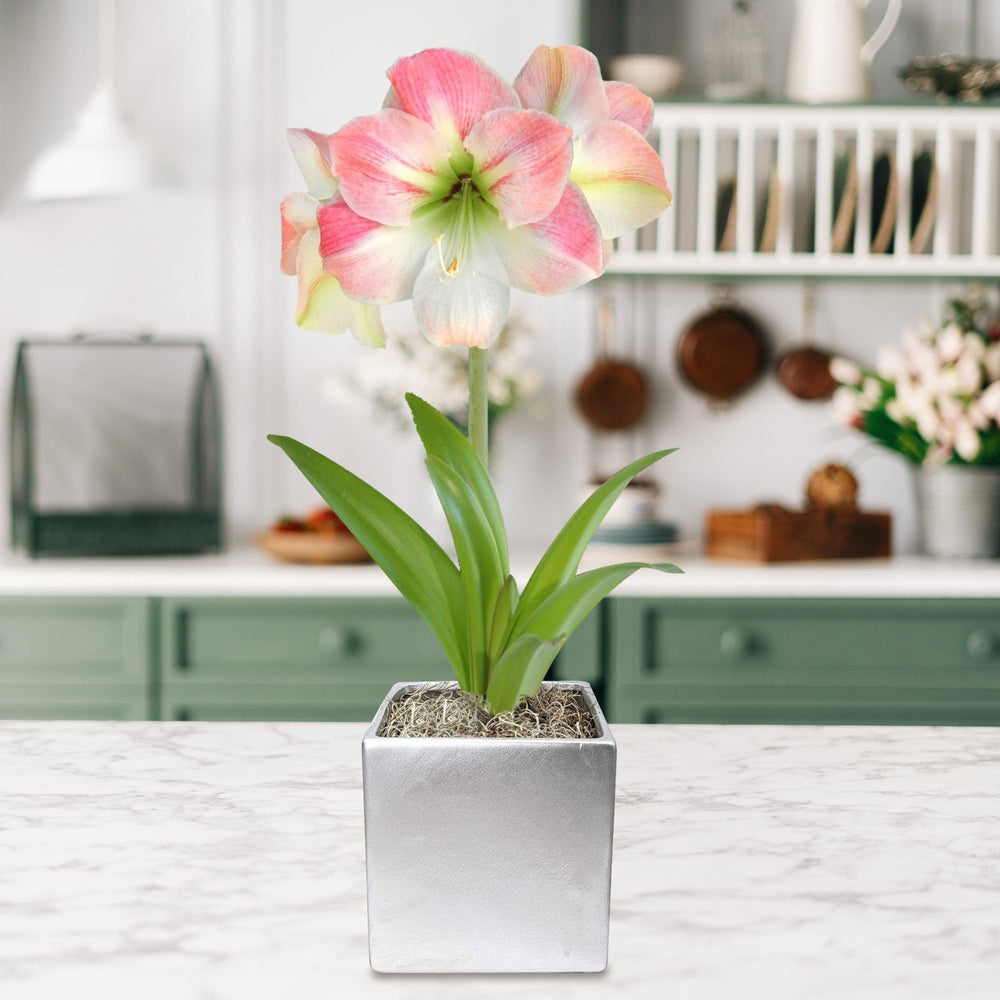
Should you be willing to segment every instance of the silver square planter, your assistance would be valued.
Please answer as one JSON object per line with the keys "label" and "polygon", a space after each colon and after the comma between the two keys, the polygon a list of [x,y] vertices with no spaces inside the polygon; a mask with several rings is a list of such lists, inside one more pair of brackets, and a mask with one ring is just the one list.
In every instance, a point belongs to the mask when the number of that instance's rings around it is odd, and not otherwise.
{"label": "silver square planter", "polygon": [[606,968],[616,763],[616,744],[590,686],[581,682],[552,682],[581,691],[597,720],[600,735],[593,739],[389,738],[376,735],[389,703],[418,684],[393,685],[362,741],[370,962],[375,971],[403,973],[599,972]]}

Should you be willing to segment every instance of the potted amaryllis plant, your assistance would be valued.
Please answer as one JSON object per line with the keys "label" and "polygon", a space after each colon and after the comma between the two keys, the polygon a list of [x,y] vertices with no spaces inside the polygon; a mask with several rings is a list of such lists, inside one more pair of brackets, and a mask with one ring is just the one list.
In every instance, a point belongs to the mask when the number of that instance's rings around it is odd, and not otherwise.
{"label": "potted amaryllis plant", "polygon": [[[539,46],[511,84],[474,56],[447,49],[427,50],[398,61],[388,70],[390,86],[381,111],[355,119],[332,135],[291,129],[289,140],[309,190],[284,200],[282,266],[299,277],[298,322],[305,327],[352,334],[374,347],[385,343],[379,307],[411,298],[418,326],[432,344],[469,347],[468,439],[435,408],[411,394],[406,399],[427,454],[426,466],[450,527],[457,562],[402,510],[345,468],[295,440],[272,435],[436,634],[458,684],[429,692],[426,685],[394,685],[363,740],[370,958],[379,971],[599,971],[606,963],[616,745],[589,686],[579,683],[542,684],[547,670],[573,629],[618,584],[647,563],[632,562],[579,572],[580,559],[596,527],[632,478],[668,453],[660,451],[634,462],[602,484],[560,531],[523,587],[511,576],[506,529],[488,471],[487,351],[507,321],[511,287],[545,295],[570,291],[603,273],[615,237],[651,221],[671,202],[661,161],[646,139],[653,103],[632,86],[602,80],[596,57],[582,48]],[[433,717],[449,720],[443,731],[427,726],[427,703]]]}

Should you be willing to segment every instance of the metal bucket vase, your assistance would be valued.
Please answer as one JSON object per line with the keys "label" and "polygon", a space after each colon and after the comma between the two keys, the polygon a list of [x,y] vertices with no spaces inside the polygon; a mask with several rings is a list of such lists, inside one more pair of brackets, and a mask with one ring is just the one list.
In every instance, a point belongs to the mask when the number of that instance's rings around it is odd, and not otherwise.
{"label": "metal bucket vase", "polygon": [[362,741],[370,962],[376,972],[421,973],[599,972],[606,968],[616,761],[616,744],[589,685],[579,682],[554,682],[581,692],[598,725],[598,736],[590,739],[384,737],[377,735],[389,703],[420,684],[395,684],[384,700]]}
{"label": "metal bucket vase", "polygon": [[945,465],[936,467],[918,467],[914,469],[919,533],[922,551],[931,556],[957,559],[988,558],[1000,555],[1000,467],[960,466]]}

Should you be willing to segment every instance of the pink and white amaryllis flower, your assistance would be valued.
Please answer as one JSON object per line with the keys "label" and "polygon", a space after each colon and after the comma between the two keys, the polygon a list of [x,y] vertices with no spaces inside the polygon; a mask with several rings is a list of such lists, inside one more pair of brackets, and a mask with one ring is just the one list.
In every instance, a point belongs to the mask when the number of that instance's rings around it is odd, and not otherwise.
{"label": "pink and white amaryllis flower", "polygon": [[298,298],[295,313],[295,322],[302,328],[337,334],[349,329],[359,341],[377,347],[385,346],[385,336],[378,308],[349,298],[336,279],[323,270],[317,214],[320,207],[336,199],[338,184],[330,166],[329,137],[304,129],[288,129],[287,136],[290,147],[307,185],[308,193],[290,193],[281,204],[282,238],[281,266],[284,273],[298,276]]}
{"label": "pink and white amaryllis flower", "polygon": [[420,328],[433,343],[487,347],[498,335],[508,317],[510,286],[542,295],[568,291],[599,275],[604,265],[601,232],[584,196],[568,179],[573,156],[573,130],[544,111],[522,108],[515,89],[473,55],[435,48],[398,61],[388,72],[391,88],[380,113],[356,119],[330,137],[333,171],[340,182],[338,196],[318,210],[323,266],[352,298],[378,306],[411,298]]}
{"label": "pink and white amaryllis flower", "polygon": [[597,220],[605,240],[613,239],[653,221],[672,201],[659,156],[644,138],[653,118],[653,102],[632,85],[602,79],[598,61],[592,53],[578,46],[540,47],[535,50],[513,84],[524,106],[547,111],[574,129],[574,154],[570,180],[581,190]]}

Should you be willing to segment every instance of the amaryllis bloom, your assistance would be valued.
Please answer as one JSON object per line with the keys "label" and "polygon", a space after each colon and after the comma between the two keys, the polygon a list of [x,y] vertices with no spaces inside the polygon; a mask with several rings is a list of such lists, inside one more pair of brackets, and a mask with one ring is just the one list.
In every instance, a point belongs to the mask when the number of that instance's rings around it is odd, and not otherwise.
{"label": "amaryllis bloom", "polygon": [[603,81],[596,56],[577,46],[541,47],[537,47],[513,83],[524,106],[549,112],[573,129],[574,151],[570,180],[580,188],[597,220],[606,241],[649,223],[672,203],[660,158],[644,138],[653,118],[653,102],[632,85]]}
{"label": "amaryllis bloom", "polygon": [[578,187],[568,182],[573,154],[573,130],[544,111],[523,109],[515,89],[473,55],[435,48],[398,61],[388,72],[391,88],[380,113],[356,119],[329,138],[333,172],[340,181],[338,197],[318,210],[323,266],[352,298],[377,306],[413,298],[415,315],[424,334],[436,345],[461,344],[486,348],[498,335],[508,317],[510,286],[545,295],[568,291],[597,276],[605,266],[600,228]]}
{"label": "amaryllis bloom", "polygon": [[296,323],[303,328],[337,334],[349,329],[359,341],[379,348],[386,343],[378,309],[350,298],[345,294],[337,280],[323,270],[317,214],[320,207],[336,199],[338,184],[331,169],[328,137],[305,129],[288,129],[287,134],[290,147],[306,182],[308,192],[289,194],[281,204],[282,236],[281,266],[284,273],[298,276],[298,298],[295,314]]}

